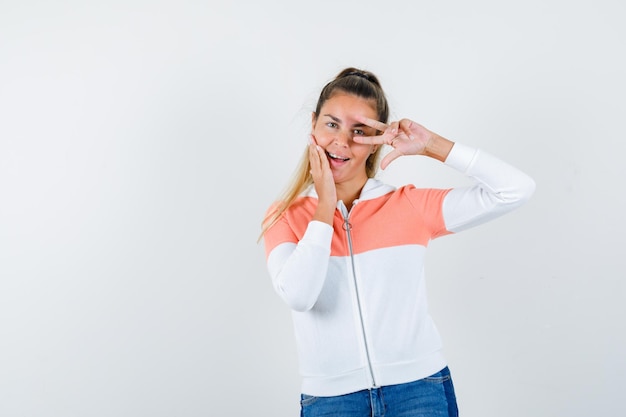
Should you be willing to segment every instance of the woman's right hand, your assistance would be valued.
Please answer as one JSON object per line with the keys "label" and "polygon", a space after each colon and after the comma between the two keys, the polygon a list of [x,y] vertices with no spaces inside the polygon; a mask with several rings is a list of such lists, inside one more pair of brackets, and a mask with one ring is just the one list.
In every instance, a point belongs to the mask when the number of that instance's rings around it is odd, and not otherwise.
{"label": "woman's right hand", "polygon": [[325,222],[331,225],[333,224],[334,213],[337,203],[337,198],[334,178],[325,151],[317,143],[313,135],[311,135],[311,142],[309,146],[309,158],[311,169],[311,174],[313,178],[315,189],[318,196],[318,205],[313,220],[317,220]]}

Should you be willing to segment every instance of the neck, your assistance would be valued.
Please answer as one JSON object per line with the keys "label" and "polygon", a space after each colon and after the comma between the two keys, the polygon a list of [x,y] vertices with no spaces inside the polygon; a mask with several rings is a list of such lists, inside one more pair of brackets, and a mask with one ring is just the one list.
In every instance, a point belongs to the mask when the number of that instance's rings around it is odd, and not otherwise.
{"label": "neck", "polygon": [[350,210],[352,206],[354,201],[359,197],[367,178],[354,183],[349,184],[343,183],[336,183],[337,201],[342,200],[347,209]]}

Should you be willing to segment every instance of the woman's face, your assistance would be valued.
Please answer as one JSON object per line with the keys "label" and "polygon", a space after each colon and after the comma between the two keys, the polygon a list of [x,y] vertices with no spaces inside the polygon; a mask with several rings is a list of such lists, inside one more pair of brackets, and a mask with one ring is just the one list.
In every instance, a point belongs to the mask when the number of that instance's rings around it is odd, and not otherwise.
{"label": "woman's face", "polygon": [[371,136],[376,134],[374,129],[359,122],[356,116],[363,116],[373,119],[377,119],[377,112],[375,108],[375,102],[347,93],[338,93],[326,101],[320,110],[319,115],[313,114],[312,133],[318,145],[325,150],[336,184],[352,181],[363,181],[367,180],[365,164],[368,157],[377,150],[376,145],[359,144],[353,141],[353,136]]}

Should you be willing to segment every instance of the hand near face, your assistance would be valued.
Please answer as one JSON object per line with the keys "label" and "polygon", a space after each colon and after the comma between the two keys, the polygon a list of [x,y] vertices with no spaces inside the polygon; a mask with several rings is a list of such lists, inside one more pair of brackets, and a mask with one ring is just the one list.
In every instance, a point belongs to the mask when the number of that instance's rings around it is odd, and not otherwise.
{"label": "hand near face", "polygon": [[399,157],[405,155],[427,155],[426,149],[432,141],[439,137],[421,125],[409,119],[403,119],[398,122],[394,122],[386,124],[373,119],[363,117],[359,120],[364,124],[384,133],[377,136],[367,136],[354,137],[354,141],[358,143],[369,144],[385,144],[390,146],[394,149],[386,155],[381,162],[381,168],[384,169],[394,160]]}
{"label": "hand near face", "polygon": [[309,146],[309,159],[311,167],[311,172],[313,179],[316,192],[317,192],[320,203],[326,204],[334,210],[337,200],[336,189],[333,174],[330,168],[328,160],[324,150],[317,143],[312,134],[311,136],[311,142]]}

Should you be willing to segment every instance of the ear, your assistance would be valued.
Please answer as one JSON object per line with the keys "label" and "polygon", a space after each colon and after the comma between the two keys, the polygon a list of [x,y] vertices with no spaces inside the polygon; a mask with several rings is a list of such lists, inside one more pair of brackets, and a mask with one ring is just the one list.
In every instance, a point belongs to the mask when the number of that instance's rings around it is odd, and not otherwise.
{"label": "ear", "polygon": [[311,129],[314,130],[317,118],[317,116],[315,112],[312,112],[311,117]]}
{"label": "ear", "polygon": [[371,153],[372,154],[373,154],[377,151],[378,147],[378,145],[373,145],[373,147]]}

